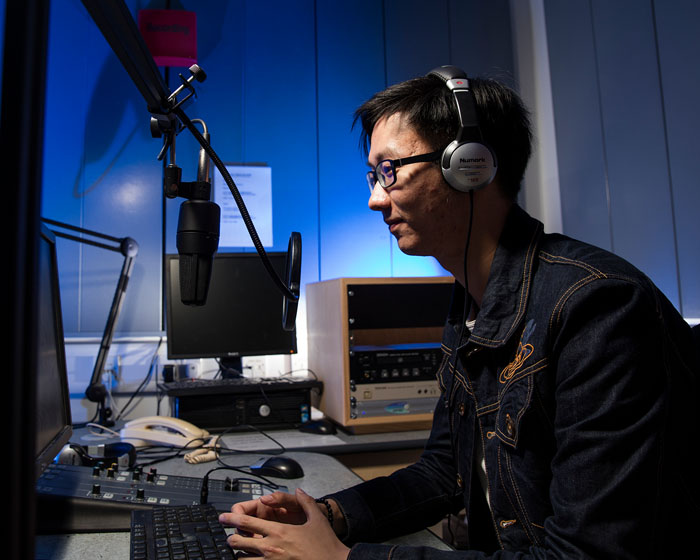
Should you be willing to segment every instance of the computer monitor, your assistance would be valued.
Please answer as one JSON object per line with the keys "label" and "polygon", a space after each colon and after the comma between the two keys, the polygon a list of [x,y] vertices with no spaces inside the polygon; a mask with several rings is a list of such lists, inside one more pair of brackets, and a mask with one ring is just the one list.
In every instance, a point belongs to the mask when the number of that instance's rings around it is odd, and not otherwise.
{"label": "computer monitor", "polygon": [[[212,275],[206,303],[202,306],[189,306],[181,302],[179,291],[179,272],[178,255],[166,255],[166,324],[168,359],[190,358],[219,358],[225,371],[241,372],[241,356],[292,354],[297,352],[296,330],[287,331],[283,329],[283,299],[257,252],[242,253],[219,253],[213,258]],[[284,278],[287,254],[280,252],[269,252],[268,256],[274,269]]]}
{"label": "computer monitor", "polygon": [[36,365],[35,464],[36,479],[54,459],[72,435],[72,420],[67,376],[62,315],[59,286],[55,236],[43,225],[40,233],[39,256],[38,305],[39,318],[38,327],[38,348]]}

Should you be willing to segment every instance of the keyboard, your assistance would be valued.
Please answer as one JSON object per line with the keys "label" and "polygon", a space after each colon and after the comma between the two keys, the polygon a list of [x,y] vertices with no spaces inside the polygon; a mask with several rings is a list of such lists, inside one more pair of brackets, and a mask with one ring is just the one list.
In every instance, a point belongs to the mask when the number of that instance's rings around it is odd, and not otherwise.
{"label": "keyboard", "polygon": [[314,379],[298,377],[257,378],[241,377],[240,378],[206,379],[189,378],[161,384],[167,395],[172,397],[195,396],[229,394],[240,395],[284,391],[322,389],[324,383]]}
{"label": "keyboard", "polygon": [[224,528],[218,521],[218,511],[210,504],[203,505],[160,506],[147,510],[133,511],[131,517],[130,560],[137,560],[200,559],[198,560],[232,559],[236,557],[233,551],[226,542],[227,535]]}

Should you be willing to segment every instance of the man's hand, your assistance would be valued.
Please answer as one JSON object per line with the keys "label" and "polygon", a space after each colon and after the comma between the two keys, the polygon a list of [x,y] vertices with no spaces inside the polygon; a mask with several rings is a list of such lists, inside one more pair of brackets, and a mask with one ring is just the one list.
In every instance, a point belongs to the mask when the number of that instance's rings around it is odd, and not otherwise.
{"label": "man's hand", "polygon": [[[232,514],[246,515],[276,522],[297,525],[304,523],[307,517],[297,500],[296,496],[282,492],[277,492],[267,495],[263,495],[260,499],[237,503],[232,508]],[[228,521],[228,514],[223,514],[220,519],[223,524],[230,525]]]}
{"label": "man's hand", "polygon": [[222,514],[219,519],[224,525],[236,527],[237,533],[228,537],[228,543],[232,548],[259,555],[260,558],[280,560],[345,560],[350,551],[337,538],[326,517],[312,497],[298,489],[295,495],[286,494],[277,492],[258,500],[239,503],[232,508],[232,513]]}

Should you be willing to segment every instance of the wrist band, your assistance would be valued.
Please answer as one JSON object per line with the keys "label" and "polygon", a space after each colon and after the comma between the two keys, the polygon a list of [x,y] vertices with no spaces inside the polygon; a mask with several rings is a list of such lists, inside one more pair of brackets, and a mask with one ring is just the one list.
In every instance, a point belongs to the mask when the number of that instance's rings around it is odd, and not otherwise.
{"label": "wrist band", "polygon": [[327,518],[332,528],[333,526],[333,521],[334,523],[332,508],[328,500],[324,498],[320,498],[315,500],[317,504],[318,503],[324,504],[327,510]]}

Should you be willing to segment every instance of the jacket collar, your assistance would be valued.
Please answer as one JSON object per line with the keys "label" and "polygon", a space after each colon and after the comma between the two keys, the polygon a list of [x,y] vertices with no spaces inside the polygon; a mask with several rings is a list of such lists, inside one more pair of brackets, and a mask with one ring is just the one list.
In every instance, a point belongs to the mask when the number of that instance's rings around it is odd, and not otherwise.
{"label": "jacket collar", "polygon": [[[535,257],[543,231],[542,223],[531,217],[515,203],[506,220],[492,264],[482,304],[470,342],[483,346],[494,348],[505,344],[517,329],[525,314],[529,297]],[[462,319],[464,299],[464,288],[456,282],[448,320],[453,325],[458,327]]]}

